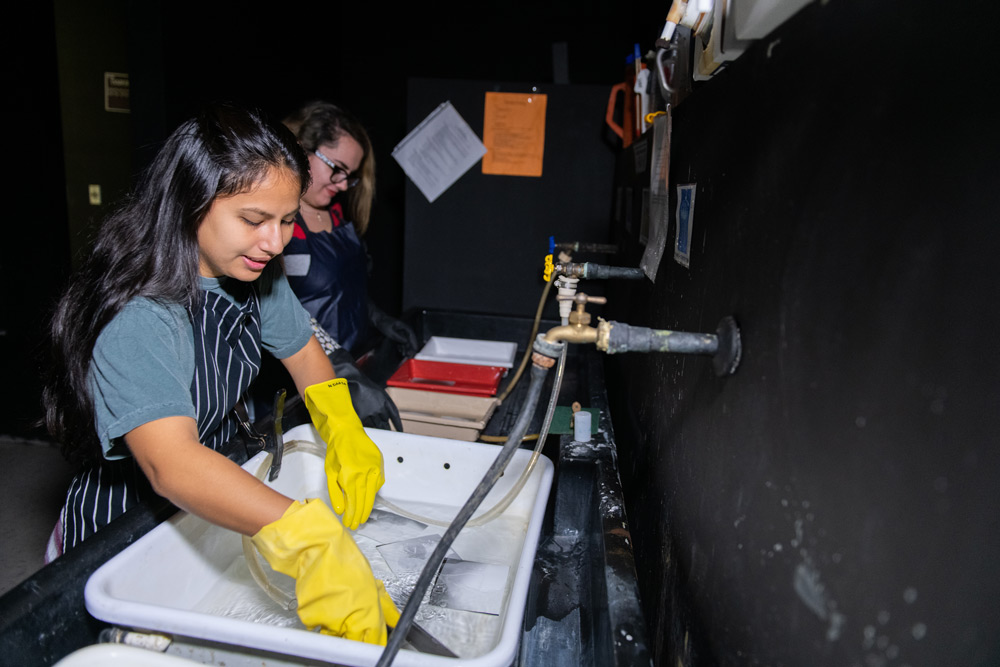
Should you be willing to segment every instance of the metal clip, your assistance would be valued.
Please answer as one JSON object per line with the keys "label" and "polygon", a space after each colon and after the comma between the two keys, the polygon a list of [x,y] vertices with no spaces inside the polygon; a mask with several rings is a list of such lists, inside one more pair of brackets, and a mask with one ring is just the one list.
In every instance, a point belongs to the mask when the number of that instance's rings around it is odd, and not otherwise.
{"label": "metal clip", "polygon": [[[676,56],[676,46],[672,43],[670,48],[662,48],[657,50],[656,59],[657,70],[659,82],[661,89],[665,95],[672,95],[675,91],[668,81],[668,77],[666,71],[669,67],[672,79],[673,73],[674,59]],[[665,64],[663,59],[669,54],[670,61],[669,65]]]}
{"label": "metal clip", "polygon": [[271,454],[272,458],[268,477],[268,481],[274,481],[280,472],[284,447],[282,421],[286,393],[285,389],[280,389],[275,395],[273,410],[273,428],[270,436],[265,436],[259,433],[250,422],[246,407],[241,397],[234,407],[234,411],[241,426],[248,440],[248,456],[252,457],[262,450]]}

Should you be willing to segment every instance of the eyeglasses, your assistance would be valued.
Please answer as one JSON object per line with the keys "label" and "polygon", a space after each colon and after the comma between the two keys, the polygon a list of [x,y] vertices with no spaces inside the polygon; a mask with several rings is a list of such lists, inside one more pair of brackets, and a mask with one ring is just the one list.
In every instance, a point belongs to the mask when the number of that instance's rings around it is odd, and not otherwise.
{"label": "eyeglasses", "polygon": [[351,172],[343,166],[337,164],[332,160],[317,150],[314,152],[315,156],[331,168],[332,172],[330,178],[331,184],[338,184],[346,181],[348,189],[355,186],[360,182],[360,177],[356,176],[352,176]]}

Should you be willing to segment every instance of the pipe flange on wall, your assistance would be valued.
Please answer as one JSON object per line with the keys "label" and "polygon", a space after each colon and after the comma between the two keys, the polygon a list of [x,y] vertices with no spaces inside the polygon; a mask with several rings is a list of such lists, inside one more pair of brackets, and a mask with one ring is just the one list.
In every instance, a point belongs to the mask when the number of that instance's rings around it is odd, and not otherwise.
{"label": "pipe flange on wall", "polygon": [[716,331],[718,342],[718,348],[713,356],[713,363],[716,375],[722,377],[734,374],[741,360],[742,354],[742,345],[740,331],[735,320],[732,316],[726,316],[720,322]]}

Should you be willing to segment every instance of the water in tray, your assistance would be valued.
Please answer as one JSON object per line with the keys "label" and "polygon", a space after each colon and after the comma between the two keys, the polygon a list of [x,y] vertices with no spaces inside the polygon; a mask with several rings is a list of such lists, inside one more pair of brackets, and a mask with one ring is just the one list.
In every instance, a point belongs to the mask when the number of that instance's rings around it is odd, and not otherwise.
{"label": "water in tray", "polygon": [[[453,543],[439,575],[426,593],[422,605],[415,618],[416,622],[462,658],[471,658],[488,652],[496,644],[502,621],[499,613],[505,606],[527,524],[525,519],[502,516],[482,526],[465,527]],[[400,609],[406,604],[424,566],[446,527],[421,523],[376,506],[374,520],[355,531],[355,541],[370,563],[375,577],[382,580],[388,593]],[[294,611],[285,611],[265,593],[252,578],[244,557],[239,555],[194,609],[199,612],[275,626],[304,628]],[[415,514],[447,522],[457,510],[453,507],[408,502],[406,509]],[[293,595],[294,579],[273,571],[260,559],[271,583]]]}

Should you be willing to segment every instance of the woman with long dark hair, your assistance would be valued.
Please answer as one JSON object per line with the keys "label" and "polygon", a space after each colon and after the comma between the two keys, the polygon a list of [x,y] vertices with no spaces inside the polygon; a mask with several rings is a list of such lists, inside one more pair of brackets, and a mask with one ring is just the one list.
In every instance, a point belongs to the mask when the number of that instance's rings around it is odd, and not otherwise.
{"label": "woman with long dark hair", "polygon": [[326,467],[333,506],[351,529],[365,521],[384,478],[380,450],[367,436],[352,408],[346,382],[336,376],[282,270],[280,256],[291,236],[300,198],[310,181],[308,161],[290,132],[252,112],[220,104],[173,131],[132,194],[101,228],[94,248],[59,303],[51,326],[53,365],[44,390],[47,425],[69,459],[82,467],[72,482],[47,555],[50,559],[73,547],[154,492],[212,523],[249,535],[273,568],[295,577],[299,616],[309,628],[384,645],[387,621],[392,625],[399,614],[347,531],[322,500],[294,501],[271,489],[216,450],[237,432],[237,407],[260,368],[262,347],[282,361],[328,444]]}

